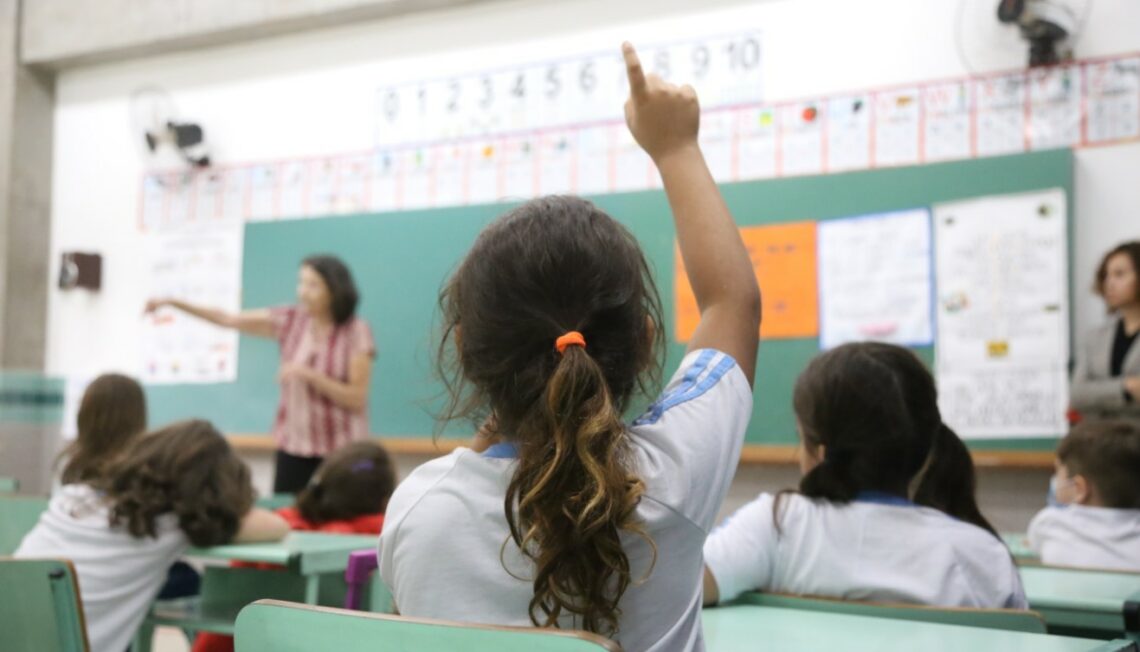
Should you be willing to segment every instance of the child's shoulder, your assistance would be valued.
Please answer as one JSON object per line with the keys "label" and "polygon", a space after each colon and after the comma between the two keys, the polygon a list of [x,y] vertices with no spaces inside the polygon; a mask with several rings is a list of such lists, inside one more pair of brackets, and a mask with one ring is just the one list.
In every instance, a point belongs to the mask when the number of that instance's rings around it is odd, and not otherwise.
{"label": "child's shoulder", "polygon": [[466,447],[459,447],[448,454],[430,460],[413,469],[396,487],[389,501],[385,516],[390,524],[401,519],[426,495],[437,489],[445,489],[454,484],[461,487],[467,487],[480,475],[479,471],[483,461],[479,454]]}
{"label": "child's shoulder", "polygon": [[744,374],[732,356],[715,349],[699,349],[686,354],[661,393],[645,412],[633,422],[634,430],[663,425],[665,415],[675,413],[678,407],[685,413],[685,408],[696,405],[702,406],[691,414],[705,421],[711,413],[727,419],[742,411],[750,413],[752,405],[752,391]]}

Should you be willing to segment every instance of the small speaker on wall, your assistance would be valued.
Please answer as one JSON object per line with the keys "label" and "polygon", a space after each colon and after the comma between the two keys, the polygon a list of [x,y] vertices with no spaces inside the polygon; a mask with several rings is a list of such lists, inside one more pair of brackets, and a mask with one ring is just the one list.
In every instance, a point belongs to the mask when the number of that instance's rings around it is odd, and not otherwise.
{"label": "small speaker on wall", "polygon": [[100,254],[75,252],[66,252],[62,254],[59,276],[59,288],[64,290],[80,288],[97,291],[101,288],[102,259]]}

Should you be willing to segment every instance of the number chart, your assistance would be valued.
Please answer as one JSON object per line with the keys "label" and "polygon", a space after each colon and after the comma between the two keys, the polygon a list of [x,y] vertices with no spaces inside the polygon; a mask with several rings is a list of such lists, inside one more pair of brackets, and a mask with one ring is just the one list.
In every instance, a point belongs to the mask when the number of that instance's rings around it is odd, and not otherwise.
{"label": "number chart", "polygon": [[[627,131],[622,114],[626,93],[623,63],[616,54],[592,53],[523,66],[452,75],[382,87],[376,93],[374,146],[367,150],[258,163],[217,166],[205,171],[152,171],[143,175],[139,200],[139,228],[158,231],[208,220],[269,220],[490,203],[555,193],[602,194],[659,188],[659,176]],[[1140,140],[1140,53],[1086,60],[1053,67],[913,83],[897,87],[855,90],[830,96],[779,102],[763,101],[762,48],[759,31],[642,47],[644,68],[676,83],[693,83],[702,101],[700,144],[716,181],[731,182],[938,162],[1064,147],[1091,147]]]}
{"label": "number chart", "polygon": [[[620,121],[627,92],[626,69],[619,51],[612,50],[506,68],[481,71],[449,77],[410,82],[378,89],[376,139],[377,148],[414,143],[422,144]],[[761,67],[761,38],[756,31],[689,41],[652,45],[639,49],[645,70],[668,81],[690,84],[696,89],[704,109],[760,102],[762,98]]]}

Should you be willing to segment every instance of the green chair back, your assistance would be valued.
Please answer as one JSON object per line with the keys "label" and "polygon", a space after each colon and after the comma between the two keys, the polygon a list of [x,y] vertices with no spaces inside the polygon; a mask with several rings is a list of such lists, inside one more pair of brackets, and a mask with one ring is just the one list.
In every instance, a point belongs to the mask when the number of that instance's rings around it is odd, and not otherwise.
{"label": "green chair back", "polygon": [[266,649],[281,652],[299,652],[320,649],[337,650],[341,652],[452,652],[456,650],[494,650],[498,652],[621,652],[616,643],[596,635],[582,632],[521,627],[499,627],[422,619],[289,603],[271,600],[262,600],[244,608],[238,616],[236,630],[236,652],[259,652]]}
{"label": "green chair back", "polygon": [[771,593],[746,593],[735,602],[743,604],[809,610],[873,617],[929,622],[1032,633],[1046,633],[1046,624],[1040,615],[1032,611],[1005,609],[948,608],[890,603],[877,603],[853,601],[816,597],[805,597]]}
{"label": "green chair back", "polygon": [[26,534],[34,527],[42,513],[46,510],[48,503],[48,498],[11,495],[0,495],[0,556],[13,554]]}
{"label": "green chair back", "polygon": [[0,558],[0,585],[7,594],[0,602],[0,648],[7,650],[35,650],[39,652],[83,652],[89,649],[83,612],[75,570],[69,561],[53,559],[20,559]]}

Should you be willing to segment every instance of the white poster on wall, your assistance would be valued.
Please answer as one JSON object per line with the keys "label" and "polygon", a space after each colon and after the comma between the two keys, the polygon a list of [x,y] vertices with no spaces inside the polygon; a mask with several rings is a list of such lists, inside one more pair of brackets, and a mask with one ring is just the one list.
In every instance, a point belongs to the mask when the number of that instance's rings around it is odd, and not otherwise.
{"label": "white poster on wall", "polygon": [[[149,286],[147,296],[178,299],[231,312],[240,311],[243,225],[238,221],[227,224],[174,230],[144,236]],[[234,330],[220,328],[176,310],[164,308],[147,316],[142,333],[143,368],[142,377],[145,382],[155,384],[207,383],[230,382],[237,378],[238,333]]]}
{"label": "white poster on wall", "polygon": [[1067,210],[1065,192],[1060,188],[1040,192],[994,197],[937,205],[934,209],[937,293],[936,320],[936,363],[943,419],[965,437],[1056,436],[1066,429],[1068,338]]}
{"label": "white poster on wall", "polygon": [[818,222],[817,234],[821,348],[828,349],[848,342],[871,340],[907,345],[928,345],[933,341],[930,214],[926,209],[911,210]]}
{"label": "white poster on wall", "polygon": [[1089,63],[1086,68],[1087,98],[1087,137],[1089,142],[1098,144],[1133,138],[1140,136],[1140,56]]}

